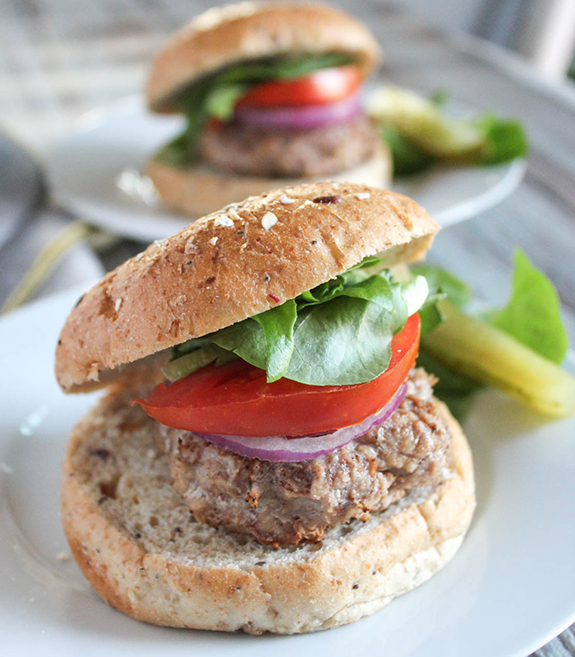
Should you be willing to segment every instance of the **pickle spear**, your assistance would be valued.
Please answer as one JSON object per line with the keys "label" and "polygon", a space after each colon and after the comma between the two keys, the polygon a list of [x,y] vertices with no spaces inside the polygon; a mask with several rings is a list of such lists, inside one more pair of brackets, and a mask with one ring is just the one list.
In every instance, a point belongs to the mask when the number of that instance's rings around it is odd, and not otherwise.
{"label": "pickle spear", "polygon": [[520,343],[508,334],[482,320],[463,313],[447,300],[439,301],[440,309],[446,320],[422,339],[422,348],[450,368],[479,383],[495,386],[539,412],[554,417],[565,417],[575,412],[575,378],[567,372]]}
{"label": "pickle spear", "polygon": [[369,114],[384,125],[390,124],[425,152],[440,159],[461,157],[480,152],[484,144],[484,136],[479,126],[468,120],[459,120],[446,116],[430,101],[410,91],[393,87],[384,87],[375,91],[369,99],[367,105]]}
{"label": "pickle spear", "polygon": [[215,345],[208,344],[170,361],[162,368],[162,372],[170,382],[174,382],[189,375],[194,372],[216,361],[220,364],[236,358],[235,355]]}

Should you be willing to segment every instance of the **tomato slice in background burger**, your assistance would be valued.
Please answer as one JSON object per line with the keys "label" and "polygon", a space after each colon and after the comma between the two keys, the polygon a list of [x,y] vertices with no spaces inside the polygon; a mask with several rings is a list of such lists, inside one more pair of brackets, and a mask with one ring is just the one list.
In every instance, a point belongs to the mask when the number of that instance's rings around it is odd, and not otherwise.
{"label": "tomato slice in background burger", "polygon": [[389,402],[406,379],[410,370],[414,366],[419,347],[420,319],[415,313],[409,318],[401,332],[393,337],[391,361],[386,371],[371,382],[349,386],[308,386],[285,378],[267,384],[265,372],[243,361],[238,360],[221,366],[208,366],[170,385],[162,383],[152,390],[148,398],[135,400],[142,405],[147,414],[161,423],[174,428],[201,433],[260,437],[271,436],[300,436],[326,433],[357,424],[379,411]]}
{"label": "tomato slice in background burger", "polygon": [[321,105],[341,100],[349,96],[357,90],[361,82],[361,73],[359,68],[354,65],[343,66],[321,69],[301,78],[290,80],[276,80],[258,84],[245,94],[237,103],[237,107],[277,107],[315,105]]}

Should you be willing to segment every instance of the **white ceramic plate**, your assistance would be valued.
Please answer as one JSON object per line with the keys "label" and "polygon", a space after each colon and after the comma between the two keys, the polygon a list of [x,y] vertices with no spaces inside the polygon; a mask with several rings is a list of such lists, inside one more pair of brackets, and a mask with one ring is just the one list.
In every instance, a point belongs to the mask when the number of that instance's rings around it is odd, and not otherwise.
{"label": "white ceramic plate", "polygon": [[546,423],[512,401],[492,391],[479,396],[465,428],[474,451],[478,494],[478,510],[464,545],[449,565],[429,582],[374,615],[349,626],[312,635],[290,637],[233,635],[164,629],[138,623],[104,605],[85,582],[74,562],[58,560],[59,553],[68,551],[60,521],[57,501],[61,477],[60,466],[69,430],[95,401],[95,395],[63,396],[53,378],[53,351],[59,328],[81,290],[42,300],[0,321],[0,398],[3,404],[0,419],[0,630],[3,654],[12,655],[105,657],[207,654],[222,657],[312,656],[389,655],[396,657],[524,657],[558,633],[575,619],[575,446],[575,418]]}
{"label": "white ceramic plate", "polygon": [[[96,110],[84,116],[77,128],[51,155],[48,162],[48,175],[53,195],[59,203],[94,224],[119,234],[147,241],[164,238],[180,230],[188,221],[163,209],[159,203],[146,203],[141,194],[141,180],[137,177],[151,154],[180,130],[183,124],[183,118],[155,116],[145,111],[141,97],[128,97],[107,110]],[[522,159],[492,167],[466,167],[456,168],[438,167],[393,185],[398,190],[414,198],[444,226],[469,218],[500,202],[515,190],[523,178],[526,165]]]}

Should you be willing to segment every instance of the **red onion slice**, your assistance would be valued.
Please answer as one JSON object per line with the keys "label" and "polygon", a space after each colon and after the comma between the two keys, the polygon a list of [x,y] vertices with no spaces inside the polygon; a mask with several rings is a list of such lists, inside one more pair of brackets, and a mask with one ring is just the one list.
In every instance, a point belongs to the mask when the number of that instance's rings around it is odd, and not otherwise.
{"label": "red onion slice", "polygon": [[397,408],[405,397],[407,385],[403,384],[392,399],[381,411],[367,418],[360,424],[343,428],[332,433],[319,436],[309,436],[298,438],[292,438],[277,436],[259,438],[239,436],[206,434],[194,432],[194,434],[222,448],[246,457],[275,462],[291,462],[309,460],[334,451],[342,447],[371,429],[384,423]]}
{"label": "red onion slice", "polygon": [[361,109],[359,92],[342,100],[322,105],[271,108],[251,107],[240,107],[236,108],[234,116],[238,123],[269,129],[310,129],[344,121],[357,115]]}

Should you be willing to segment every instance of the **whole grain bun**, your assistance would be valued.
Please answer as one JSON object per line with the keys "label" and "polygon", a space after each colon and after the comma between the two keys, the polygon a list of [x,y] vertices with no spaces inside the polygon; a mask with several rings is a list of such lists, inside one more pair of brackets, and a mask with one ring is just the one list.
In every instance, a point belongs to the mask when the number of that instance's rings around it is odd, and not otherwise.
{"label": "whole grain bun", "polygon": [[178,94],[197,78],[236,62],[276,56],[288,53],[305,53],[340,52],[349,54],[356,59],[365,76],[374,70],[381,57],[380,47],[368,29],[345,12],[323,4],[267,3],[242,2],[237,4],[210,9],[179,30],[155,58],[148,80],[146,94],[149,107],[153,111],[163,113],[177,112],[178,108],[174,101]]}
{"label": "whole grain bun", "polygon": [[411,199],[396,193],[357,184],[315,183],[269,192],[198,220],[174,236],[151,246],[110,273],[81,299],[65,321],[56,350],[56,377],[65,392],[106,383],[102,373],[235,323],[276,306],[338,275],[368,256],[382,252],[388,265],[421,259],[439,228],[433,219]]}
{"label": "whole grain bun", "polygon": [[130,407],[128,400],[142,392],[118,387],[84,418],[71,435],[64,466],[62,514],[66,534],[75,559],[93,588],[112,606],[141,621],[168,626],[227,631],[241,630],[255,634],[270,632],[286,634],[316,631],[348,623],[378,610],[394,598],[423,583],[448,562],[458,548],[469,525],[475,505],[472,458],[462,430],[443,405],[437,401],[453,434],[453,458],[452,475],[432,493],[422,490],[365,523],[357,521],[328,530],[322,544],[302,544],[296,548],[271,548],[248,538],[195,522],[183,498],[170,485],[167,458],[155,449],[153,421],[138,407]]}
{"label": "whole grain bun", "polygon": [[[313,179],[299,180],[282,180],[259,177],[239,176],[201,164],[185,168],[177,168],[152,160],[147,164],[146,173],[152,180],[164,203],[173,210],[193,218],[197,218],[215,211],[221,207],[252,195],[258,195],[275,188],[281,183],[282,187],[315,182]],[[332,181],[342,181],[350,183],[362,183],[377,187],[387,187],[391,181],[392,169],[392,161],[389,149],[383,142],[378,144],[371,159],[353,168],[331,176]]]}

